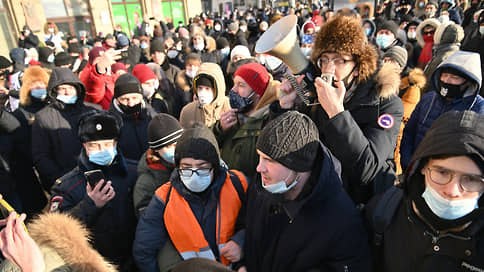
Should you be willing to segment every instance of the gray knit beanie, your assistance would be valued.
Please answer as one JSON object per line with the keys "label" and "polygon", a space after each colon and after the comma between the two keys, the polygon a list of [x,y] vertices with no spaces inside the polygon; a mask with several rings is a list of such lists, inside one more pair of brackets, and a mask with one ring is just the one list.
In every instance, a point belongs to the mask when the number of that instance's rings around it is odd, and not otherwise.
{"label": "gray knit beanie", "polygon": [[261,132],[256,145],[257,149],[276,161],[288,168],[297,172],[305,172],[311,170],[319,148],[320,148],[319,135],[317,127],[309,117],[296,111],[290,111],[285,113],[268,123]]}
{"label": "gray knit beanie", "polygon": [[394,60],[398,63],[401,68],[404,68],[407,64],[408,55],[407,50],[402,47],[398,46],[394,46],[390,48],[384,53],[383,58],[388,57]]}

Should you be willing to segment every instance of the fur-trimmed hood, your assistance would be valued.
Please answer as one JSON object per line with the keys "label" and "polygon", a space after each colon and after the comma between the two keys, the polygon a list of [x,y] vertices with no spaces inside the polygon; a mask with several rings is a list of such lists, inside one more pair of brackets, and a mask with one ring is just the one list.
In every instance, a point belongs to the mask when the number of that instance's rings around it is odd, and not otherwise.
{"label": "fur-trimmed hood", "polygon": [[409,83],[412,85],[414,85],[421,89],[422,89],[425,87],[427,80],[426,78],[423,70],[419,68],[415,68],[411,70],[408,76]]}
{"label": "fur-trimmed hood", "polygon": [[400,71],[398,65],[391,63],[384,63],[378,71],[375,77],[376,85],[378,92],[379,98],[388,98],[393,95],[398,95],[399,91],[400,81]]}
{"label": "fur-trimmed hood", "polygon": [[437,29],[441,23],[440,22],[438,19],[432,18],[430,18],[423,21],[423,22],[419,24],[416,30],[416,38],[419,45],[423,48],[425,44],[425,42],[423,38],[422,31],[423,30],[425,26],[430,25],[434,27]]}
{"label": "fur-trimmed hood", "polygon": [[186,70],[179,70],[181,71],[177,73],[175,81],[176,85],[185,92],[189,92],[191,89],[191,84],[187,81],[189,80],[187,76],[186,75]]}
{"label": "fur-trimmed hood", "polygon": [[358,66],[358,76],[357,83],[363,82],[369,79],[374,74],[377,69],[377,65],[378,55],[375,47],[369,43],[359,20],[344,16],[338,16],[323,25],[317,33],[311,56],[311,60],[317,68],[317,62],[321,55],[326,52],[335,52],[341,54],[348,54],[353,56]]}
{"label": "fur-trimmed hood", "polygon": [[20,98],[20,104],[23,106],[29,106],[31,103],[31,94],[30,96],[31,90],[30,85],[34,82],[38,81],[42,81],[45,85],[46,89],[49,81],[49,75],[46,69],[45,69],[40,66],[35,65],[25,69],[22,79],[23,82],[21,87],[19,96]]}
{"label": "fur-trimmed hood", "polygon": [[[80,272],[90,272],[94,271],[101,272],[112,272],[117,271],[115,266],[107,262],[97,251],[93,249],[89,243],[89,234],[86,228],[80,222],[69,215],[60,213],[45,213],[32,221],[28,226],[29,233],[43,251],[48,251],[57,253],[65,263],[64,265],[71,267]],[[49,255],[43,255],[46,260],[46,266],[49,266]],[[50,271],[56,267],[49,268],[45,271]]]}
{"label": "fur-trimmed hood", "polygon": [[434,43],[435,45],[444,44],[451,44],[455,43],[460,45],[460,43],[463,39],[465,34],[463,28],[459,25],[455,24],[453,21],[449,21],[441,24],[439,26],[436,30],[434,36]]}

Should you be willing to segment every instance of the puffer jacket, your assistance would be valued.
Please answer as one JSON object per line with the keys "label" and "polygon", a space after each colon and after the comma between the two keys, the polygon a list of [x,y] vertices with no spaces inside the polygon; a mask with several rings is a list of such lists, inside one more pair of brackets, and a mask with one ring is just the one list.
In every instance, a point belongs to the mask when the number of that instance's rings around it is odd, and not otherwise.
{"label": "puffer jacket", "polygon": [[[78,136],[78,124],[80,116],[85,113],[94,109],[83,105],[86,91],[84,86],[80,80],[68,68],[53,68],[48,84],[47,91],[52,103],[35,114],[35,120],[32,125],[32,155],[34,164],[40,176],[43,185],[46,190],[49,190],[55,180],[75,167],[79,155],[81,150],[81,143]],[[57,94],[56,87],[62,84],[69,84],[75,86],[77,90],[77,101],[73,104],[66,104],[56,99]]]}
{"label": "puffer jacket", "polygon": [[[401,167],[405,170],[409,163],[413,153],[434,121],[442,114],[448,111],[455,110],[461,111],[464,110],[469,110],[484,114],[484,99],[478,94],[481,86],[482,81],[480,67],[480,56],[476,53],[462,51],[458,51],[450,56],[436,69],[431,78],[431,83],[432,91],[423,96],[413,112],[405,127],[402,139],[400,152],[401,156]],[[445,68],[452,68],[457,70],[466,75],[473,83],[464,93],[462,98],[454,99],[450,101],[440,95],[439,85],[441,70]]]}
{"label": "puffer jacket", "polygon": [[[200,123],[205,124],[208,128],[214,125],[216,121],[220,119],[221,114],[231,109],[229,100],[225,95],[225,82],[223,73],[218,64],[212,63],[203,63],[200,67],[199,71],[193,82],[195,82],[200,73],[211,77],[215,85],[214,92],[214,98],[211,103],[203,106],[202,107],[198,101],[192,101],[183,108],[180,115],[180,123],[185,128],[191,127],[195,123]],[[194,83],[193,88],[195,95],[197,91],[197,85]]]}

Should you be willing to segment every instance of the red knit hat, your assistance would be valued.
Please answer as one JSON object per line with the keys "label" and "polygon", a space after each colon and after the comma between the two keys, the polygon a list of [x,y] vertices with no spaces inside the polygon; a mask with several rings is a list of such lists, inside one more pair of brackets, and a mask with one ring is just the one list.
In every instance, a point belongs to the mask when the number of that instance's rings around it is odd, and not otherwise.
{"label": "red knit hat", "polygon": [[94,60],[102,54],[99,52],[103,52],[107,50],[103,47],[95,47],[91,49],[89,53],[89,61],[88,61],[90,65],[92,65]]}
{"label": "red knit hat", "polygon": [[114,63],[111,67],[112,72],[115,73],[120,70],[124,70],[125,72],[129,72],[128,71],[124,63],[120,62],[115,62],[117,63]]}
{"label": "red knit hat", "polygon": [[260,64],[256,63],[248,63],[238,68],[234,74],[234,76],[240,76],[259,96],[263,96],[264,93],[270,80],[270,76],[265,67]]}
{"label": "red knit hat", "polygon": [[147,65],[143,64],[139,64],[135,65],[132,71],[132,75],[134,75],[140,82],[142,84],[147,81],[151,79],[157,79],[156,75],[154,73]]}

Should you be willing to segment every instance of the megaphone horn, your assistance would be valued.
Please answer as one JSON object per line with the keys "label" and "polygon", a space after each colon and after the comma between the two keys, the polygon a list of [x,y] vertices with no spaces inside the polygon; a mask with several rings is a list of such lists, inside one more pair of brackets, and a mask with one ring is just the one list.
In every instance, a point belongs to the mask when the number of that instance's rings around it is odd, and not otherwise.
{"label": "megaphone horn", "polygon": [[297,39],[297,15],[289,15],[282,18],[272,25],[258,40],[255,48],[255,52],[269,54],[277,57],[283,61],[291,70],[295,74],[300,74],[308,66],[309,62],[300,49]]}

